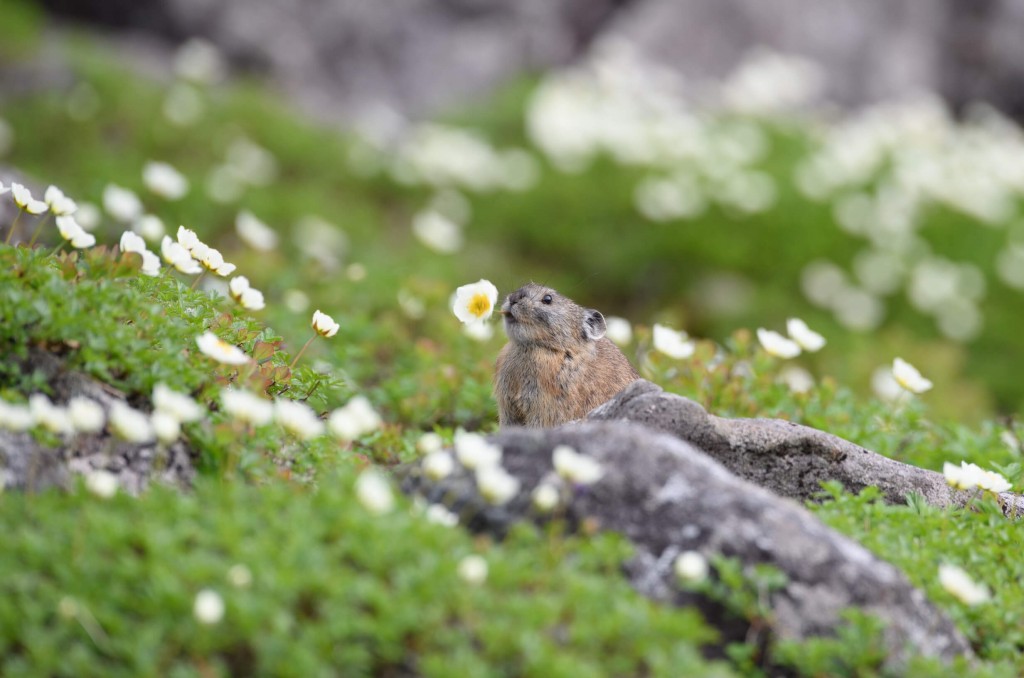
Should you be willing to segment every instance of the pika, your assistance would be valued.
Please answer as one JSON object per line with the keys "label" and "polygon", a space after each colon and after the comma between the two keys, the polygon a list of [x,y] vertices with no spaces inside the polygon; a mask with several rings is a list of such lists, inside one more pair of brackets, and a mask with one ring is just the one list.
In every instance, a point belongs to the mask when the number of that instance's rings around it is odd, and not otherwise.
{"label": "pika", "polygon": [[517,425],[532,427],[550,427],[581,418],[594,408],[608,400],[640,376],[620,350],[605,335],[606,321],[598,310],[583,308],[550,288],[531,283],[509,294],[501,308],[506,333],[509,339],[497,358],[494,390],[498,405],[500,426]]}

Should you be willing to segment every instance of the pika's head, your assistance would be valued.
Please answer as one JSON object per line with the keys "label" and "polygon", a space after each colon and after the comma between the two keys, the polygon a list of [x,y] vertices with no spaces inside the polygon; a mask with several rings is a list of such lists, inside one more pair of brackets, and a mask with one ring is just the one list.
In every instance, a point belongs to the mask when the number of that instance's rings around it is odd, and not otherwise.
{"label": "pika's head", "polygon": [[602,314],[596,310],[583,308],[553,289],[532,283],[529,283],[508,295],[501,308],[506,333],[511,341],[526,345],[533,344],[557,348],[565,348],[601,339],[606,331],[606,323]]}

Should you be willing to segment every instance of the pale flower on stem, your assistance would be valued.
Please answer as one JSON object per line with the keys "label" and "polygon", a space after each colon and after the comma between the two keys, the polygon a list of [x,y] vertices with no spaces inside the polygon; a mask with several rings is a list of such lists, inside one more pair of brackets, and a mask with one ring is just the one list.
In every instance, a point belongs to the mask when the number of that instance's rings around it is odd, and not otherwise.
{"label": "pale flower on stem", "polygon": [[775,331],[759,328],[757,331],[757,337],[761,345],[767,353],[775,357],[783,359],[787,359],[795,357],[799,355],[801,351],[800,345],[796,342],[783,336]]}
{"label": "pale flower on stem", "polygon": [[939,581],[943,588],[963,603],[969,606],[973,606],[988,601],[991,595],[987,587],[977,583],[962,569],[954,565],[942,564],[939,567]]}
{"label": "pale flower on stem", "polygon": [[134,221],[142,215],[143,207],[141,202],[135,193],[130,190],[114,184],[108,184],[103,191],[102,202],[105,210],[117,220],[123,223],[129,223]]}
{"label": "pale flower on stem", "polygon": [[176,169],[168,163],[150,161],[143,168],[143,182],[151,192],[168,200],[179,200],[187,194],[189,187],[187,179]]}
{"label": "pale flower on stem", "polygon": [[274,417],[278,424],[287,431],[302,441],[309,440],[322,434],[324,430],[324,423],[306,403],[285,398],[277,398],[274,403]]}
{"label": "pale flower on stem", "polygon": [[475,283],[460,286],[456,290],[453,312],[460,321],[467,324],[480,322],[489,318],[493,313],[498,295],[497,288],[489,281],[482,279]]}
{"label": "pale flower on stem", "polygon": [[164,235],[161,244],[161,254],[165,262],[180,272],[189,275],[195,275],[201,273],[203,270],[198,262],[194,260],[188,250],[179,243],[171,239],[168,235]]}
{"label": "pale flower on stem", "polygon": [[894,359],[892,371],[894,377],[899,386],[908,391],[915,394],[921,394],[931,389],[933,385],[931,381],[923,377],[919,371],[912,365],[898,357]]}
{"label": "pale flower on stem", "polygon": [[246,353],[237,347],[224,341],[211,332],[207,331],[195,339],[201,353],[223,364],[240,365],[250,362],[250,358]]}
{"label": "pale flower on stem", "polygon": [[811,330],[803,320],[798,318],[791,318],[787,320],[787,330],[789,337],[799,345],[804,350],[810,352],[815,352],[821,349],[826,343],[825,338],[820,334]]}
{"label": "pale flower on stem", "polygon": [[58,187],[51,185],[46,190],[44,194],[44,200],[47,204],[51,212],[56,216],[67,216],[76,212],[77,208],[75,201],[67,197]]}
{"label": "pale flower on stem", "polygon": [[221,405],[224,411],[238,420],[256,426],[261,426],[270,422],[273,417],[273,403],[246,390],[224,389],[221,393]]}
{"label": "pale flower on stem", "polygon": [[691,357],[695,350],[695,343],[689,339],[687,333],[683,331],[677,331],[663,325],[654,324],[652,337],[653,345],[656,350],[672,358],[679,360]]}
{"label": "pale flower on stem", "polygon": [[390,512],[394,506],[394,499],[390,485],[387,479],[376,469],[371,468],[362,472],[356,481],[355,488],[358,501],[372,514],[379,515]]}

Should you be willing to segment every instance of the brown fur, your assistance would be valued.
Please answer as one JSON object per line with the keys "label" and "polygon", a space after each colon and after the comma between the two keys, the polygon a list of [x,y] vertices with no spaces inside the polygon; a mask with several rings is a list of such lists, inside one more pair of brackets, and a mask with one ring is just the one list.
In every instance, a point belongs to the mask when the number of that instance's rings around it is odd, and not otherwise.
{"label": "brown fur", "polygon": [[[610,399],[627,385],[640,377],[621,351],[604,336],[605,324],[603,316],[593,309],[584,309],[552,289],[531,283],[508,295],[502,307],[508,341],[496,359],[495,394],[498,404],[500,424],[534,427],[550,427],[581,418],[594,408]],[[551,295],[551,304],[543,303],[544,295]]]}

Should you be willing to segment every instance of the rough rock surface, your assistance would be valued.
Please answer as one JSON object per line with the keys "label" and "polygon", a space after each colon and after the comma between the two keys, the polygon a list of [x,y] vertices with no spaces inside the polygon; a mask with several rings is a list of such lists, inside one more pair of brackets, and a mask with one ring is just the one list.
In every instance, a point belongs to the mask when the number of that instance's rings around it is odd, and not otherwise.
{"label": "rough rock surface", "polygon": [[[155,443],[142,445],[125,443],[104,432],[92,435],[78,435],[62,439],[60,446],[52,447],[41,444],[31,434],[0,431],[0,485],[12,489],[35,491],[53,486],[67,487],[75,473],[85,474],[95,470],[106,470],[118,477],[120,489],[136,495],[154,481],[185,488],[191,485],[195,472],[188,447],[181,441],[167,447],[158,447]],[[52,354],[44,351],[33,351],[27,368],[37,371],[52,386],[54,403],[64,404],[73,396],[85,396],[97,401],[108,411],[113,402],[125,399],[119,392],[81,373],[64,369],[62,361]]]}
{"label": "rough rock surface", "polygon": [[[417,467],[405,468],[404,488],[433,502],[447,504],[470,529],[502,533],[512,521],[540,517],[530,500],[531,489],[553,477],[552,450],[562,443],[598,460],[606,472],[592,487],[563,488],[564,514],[570,525],[586,524],[621,533],[635,545],[636,555],[626,567],[631,582],[640,592],[656,600],[700,607],[727,639],[737,637],[736,620],[703,596],[683,590],[676,582],[673,565],[678,555],[689,550],[739,559],[746,567],[767,562],[788,576],[788,584],[770,594],[771,620],[767,632],[786,639],[832,634],[841,622],[840,612],[854,606],[887,622],[884,639],[892,668],[906,659],[906,651],[944,658],[971,653],[968,644],[952,624],[898,569],[874,556],[862,546],[824,526],[805,509],[737,477],[701,451],[675,437],[633,423],[621,422],[582,422],[553,429],[506,429],[490,439],[502,446],[504,469],[522,481],[522,491],[504,507],[490,506],[479,497],[473,477],[463,469],[438,482],[428,480]],[[739,639],[750,630],[739,629]]]}
{"label": "rough rock surface", "polygon": [[[696,402],[675,394],[667,393],[651,382],[638,380],[587,416],[594,420],[628,420],[670,433],[700,448],[740,477],[783,496],[801,500],[814,499],[821,491],[821,482],[831,480],[839,481],[847,491],[856,493],[870,486],[878,487],[888,502],[905,503],[908,493],[915,492],[923,496],[927,503],[937,506],[963,506],[972,495],[950,488],[942,474],[899,462],[822,431],[783,420],[771,419],[728,419],[710,415]],[[1024,515],[1024,498],[1004,492],[1000,497],[1005,511]]]}

